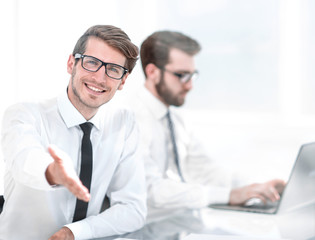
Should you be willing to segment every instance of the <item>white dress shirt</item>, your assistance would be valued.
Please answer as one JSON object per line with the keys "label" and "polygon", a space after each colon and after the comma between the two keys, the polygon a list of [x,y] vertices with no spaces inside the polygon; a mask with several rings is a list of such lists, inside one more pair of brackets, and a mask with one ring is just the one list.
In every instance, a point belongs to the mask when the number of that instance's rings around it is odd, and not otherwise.
{"label": "white dress shirt", "polygon": [[228,202],[231,186],[231,180],[230,176],[220,169],[214,163],[207,155],[199,141],[193,135],[176,109],[171,107],[170,112],[174,124],[176,141],[178,151],[180,167],[185,181],[181,181],[176,167],[168,125],[166,117],[167,107],[154,96],[146,89],[146,88],[142,88],[138,93],[136,97],[127,98],[129,104],[135,112],[141,135],[141,147],[145,155],[145,164],[148,195],[148,222],[151,217],[158,216],[185,208],[198,209],[206,206],[212,203],[224,203]]}
{"label": "white dress shirt", "polygon": [[[138,149],[139,132],[135,124],[134,116],[131,112],[108,103],[101,107],[98,113],[89,121],[94,124],[91,134],[91,140],[93,147],[93,167],[92,180],[90,192],[91,196],[88,206],[87,218],[77,222],[72,223],[77,198],[64,187],[53,187],[49,185],[45,177],[45,171],[47,167],[53,160],[47,151],[48,144],[53,144],[68,154],[79,176],[80,168],[82,131],[78,125],[87,121],[69,101],[66,91],[57,98],[38,104],[31,103],[17,104],[9,108],[4,115],[2,133],[2,148],[6,166],[4,180],[4,191],[5,203],[3,211],[0,216],[0,240],[42,240],[47,239],[65,225],[70,228],[76,239],[89,239],[119,234],[134,231],[143,226],[146,214],[146,194],[144,169]],[[111,201],[111,207],[100,213],[102,203],[106,193]]]}

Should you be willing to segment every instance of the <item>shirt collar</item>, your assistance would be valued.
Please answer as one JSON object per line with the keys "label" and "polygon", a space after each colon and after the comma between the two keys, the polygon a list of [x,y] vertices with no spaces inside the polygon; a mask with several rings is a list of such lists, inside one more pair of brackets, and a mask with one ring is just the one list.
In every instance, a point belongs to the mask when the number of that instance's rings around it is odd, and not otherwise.
{"label": "shirt collar", "polygon": [[[74,106],[71,102],[68,97],[67,91],[65,91],[59,95],[57,99],[58,108],[62,118],[68,128],[74,127],[86,122],[86,120],[82,115]],[[96,114],[93,118],[89,120],[97,129],[99,129],[100,123],[100,119],[99,114]]]}
{"label": "shirt collar", "polygon": [[157,119],[161,119],[165,116],[168,111],[168,107],[164,105],[161,101],[152,94],[147,88],[143,87],[143,89],[140,93],[140,97],[145,104],[146,104],[148,108],[151,112]]}

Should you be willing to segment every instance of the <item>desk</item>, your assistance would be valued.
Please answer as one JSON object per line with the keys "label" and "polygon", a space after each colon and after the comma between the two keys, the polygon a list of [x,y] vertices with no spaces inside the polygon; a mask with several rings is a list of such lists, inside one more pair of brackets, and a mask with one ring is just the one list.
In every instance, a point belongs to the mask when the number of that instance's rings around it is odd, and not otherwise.
{"label": "desk", "polygon": [[[188,236],[193,233],[198,234],[202,234],[230,236],[242,236],[246,239],[252,238],[272,239],[315,240],[315,203],[306,207],[290,212],[275,215],[259,214],[231,211],[221,210],[216,210],[208,208],[192,211],[184,211],[147,224],[143,228],[138,231],[120,236],[104,238],[98,240],[123,239],[160,240],[179,240],[192,239]],[[236,239],[242,239],[239,237]]]}

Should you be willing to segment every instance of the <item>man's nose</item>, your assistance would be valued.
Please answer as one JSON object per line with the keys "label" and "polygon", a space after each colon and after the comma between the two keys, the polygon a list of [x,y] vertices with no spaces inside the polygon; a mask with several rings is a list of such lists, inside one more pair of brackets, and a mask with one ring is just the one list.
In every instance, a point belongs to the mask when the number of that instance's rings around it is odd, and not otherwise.
{"label": "man's nose", "polygon": [[97,77],[97,80],[104,81],[106,81],[108,77],[106,74],[106,69],[104,64],[97,72],[94,73],[95,77]]}
{"label": "man's nose", "polygon": [[187,90],[190,91],[193,87],[193,83],[192,79],[189,79],[188,81],[184,83],[184,87],[186,91]]}

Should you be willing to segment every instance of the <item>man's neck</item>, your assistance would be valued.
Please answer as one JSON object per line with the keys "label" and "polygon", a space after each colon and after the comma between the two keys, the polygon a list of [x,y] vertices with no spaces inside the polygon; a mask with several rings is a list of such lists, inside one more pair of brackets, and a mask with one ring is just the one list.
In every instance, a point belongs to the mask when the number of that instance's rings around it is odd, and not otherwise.
{"label": "man's neck", "polygon": [[87,121],[91,119],[96,114],[98,110],[97,108],[93,109],[84,105],[83,103],[78,100],[76,96],[73,95],[72,97],[70,96],[71,94],[68,90],[68,97],[71,103],[81,114]]}

